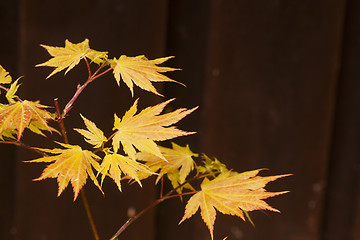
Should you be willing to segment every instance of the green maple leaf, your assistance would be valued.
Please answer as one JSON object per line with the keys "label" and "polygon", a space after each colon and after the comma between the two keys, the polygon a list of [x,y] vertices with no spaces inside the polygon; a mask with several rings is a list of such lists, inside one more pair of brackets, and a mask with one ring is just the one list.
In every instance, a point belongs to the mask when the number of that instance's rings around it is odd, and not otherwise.
{"label": "green maple leaf", "polygon": [[104,62],[107,57],[107,52],[103,52],[97,51],[90,49],[89,45],[89,41],[90,40],[86,39],[82,42],[77,44],[72,43],[66,39],[65,43],[65,47],[57,47],[42,45],[40,46],[44,47],[53,58],[41,64],[35,66],[44,66],[55,67],[55,69],[47,78],[51,77],[54,74],[63,70],[67,68],[65,74],[73,68],[79,63],[81,59],[88,58],[92,61],[98,64]]}

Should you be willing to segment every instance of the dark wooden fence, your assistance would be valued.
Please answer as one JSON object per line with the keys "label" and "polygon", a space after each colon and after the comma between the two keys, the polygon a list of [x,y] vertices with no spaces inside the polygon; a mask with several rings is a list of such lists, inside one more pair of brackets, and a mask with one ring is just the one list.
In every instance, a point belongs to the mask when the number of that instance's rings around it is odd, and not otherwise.
{"label": "dark wooden fence", "polygon": [[[45,81],[50,69],[35,69],[34,65],[48,60],[48,55],[38,44],[63,46],[65,38],[77,43],[89,37],[92,49],[109,51],[111,56],[144,54],[150,58],[172,55],[177,57],[168,64],[185,70],[170,76],[186,84],[187,88],[171,84],[161,85],[166,98],[177,97],[173,107],[187,107],[200,106],[198,111],[182,121],[181,128],[200,132],[195,136],[179,139],[180,143],[190,142],[192,150],[215,156],[237,171],[244,171],[263,167],[271,169],[265,174],[293,173],[293,176],[271,184],[270,189],[275,191],[290,190],[289,194],[269,200],[272,205],[281,210],[282,214],[255,212],[251,214],[256,227],[230,216],[218,216],[215,225],[215,239],[227,239],[308,240],[353,240],[360,239],[360,45],[360,2],[356,0],[299,1],[277,0],[215,0],[179,1],[72,0],[52,1],[30,0],[2,0],[0,4],[0,62],[14,77],[23,76],[21,94],[26,98],[51,105],[55,97],[59,97],[61,105],[67,102],[76,86],[76,81],[82,81],[84,66],[70,72],[64,80],[60,73]],[[43,165],[21,162],[38,156],[31,152],[0,144],[0,173],[0,239],[38,240],[93,239],[80,198],[73,203],[70,187],[57,199],[56,180],[32,182],[41,172]],[[125,188],[120,194],[111,180],[104,183],[105,198],[90,183],[85,187],[102,239],[108,239],[126,219],[128,208],[142,209],[157,197],[157,188],[149,181],[144,182],[143,189],[135,185]],[[177,200],[171,200],[150,212],[128,229],[120,239],[176,240],[185,239],[209,239],[209,234],[199,215],[178,226],[184,210],[184,204]],[[109,76],[89,87],[76,106],[88,118],[105,126],[111,125],[113,112],[122,113],[131,103],[129,91],[123,86],[119,90]],[[162,100],[136,88],[135,93],[145,107]],[[73,127],[82,127],[81,119],[76,113],[69,117],[68,123],[73,121]],[[40,146],[46,140],[25,134],[24,141],[30,143],[38,140]],[[71,135],[71,140],[79,140],[79,136]]]}

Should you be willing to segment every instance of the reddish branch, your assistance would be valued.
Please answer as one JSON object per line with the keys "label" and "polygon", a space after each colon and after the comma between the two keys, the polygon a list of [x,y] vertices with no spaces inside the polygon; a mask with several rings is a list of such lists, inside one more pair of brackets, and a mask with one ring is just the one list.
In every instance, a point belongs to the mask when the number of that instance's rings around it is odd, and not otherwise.
{"label": "reddish branch", "polygon": [[61,113],[62,118],[65,118],[66,114],[71,110],[72,106],[81,93],[85,88],[86,86],[99,77],[103,75],[113,69],[114,68],[110,67],[102,72],[100,73],[99,73],[105,64],[102,64],[97,70],[94,74],[92,74],[89,63],[85,57],[85,60],[87,67],[89,75],[88,79],[87,80],[83,85],[79,85],[75,93],[71,99],[66,105],[64,109],[62,115]]}
{"label": "reddish branch", "polygon": [[136,215],[128,219],[118,230],[110,239],[111,240],[117,240],[117,239],[122,232],[134,222],[141,216],[148,211],[162,202],[168,199],[176,197],[180,197],[186,195],[194,194],[198,192],[198,191],[189,192],[178,194],[172,194],[178,189],[189,183],[206,177],[210,175],[208,174],[199,175],[199,173],[197,170],[197,174],[193,177],[177,187],[173,189],[149,205]]}
{"label": "reddish branch", "polygon": [[[9,90],[9,89],[5,87],[0,85],[0,89],[2,89],[6,91],[7,93]],[[22,102],[24,101],[17,96],[14,97],[19,101]]]}

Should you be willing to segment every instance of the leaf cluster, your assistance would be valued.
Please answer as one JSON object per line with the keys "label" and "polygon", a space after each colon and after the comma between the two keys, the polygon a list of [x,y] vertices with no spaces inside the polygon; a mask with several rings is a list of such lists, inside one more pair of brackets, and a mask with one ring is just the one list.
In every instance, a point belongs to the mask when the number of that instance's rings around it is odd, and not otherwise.
{"label": "leaf cluster", "polygon": [[[45,106],[36,101],[23,100],[16,95],[19,85],[18,80],[14,81],[7,71],[0,65],[0,88],[5,94],[7,102],[0,105],[0,142],[26,146],[21,142],[24,131],[28,129],[37,134],[50,137],[43,132],[62,134],[64,142],[57,142],[62,147],[51,149],[28,147],[44,154],[40,157],[27,162],[43,162],[47,164],[40,177],[34,179],[38,181],[48,178],[56,178],[58,183],[58,194],[59,196],[70,183],[73,189],[75,201],[88,178],[102,191],[102,184],[106,177],[111,178],[121,192],[121,182],[125,180],[142,185],[141,181],[153,176],[157,177],[155,183],[162,182],[165,176],[172,184],[174,194],[161,196],[160,200],[173,197],[192,195],[186,204],[185,213],[180,223],[189,218],[200,209],[201,215],[210,232],[212,239],[216,214],[216,210],[224,214],[237,216],[244,220],[247,212],[257,210],[278,211],[263,200],[287,192],[267,192],[264,187],[270,182],[288,175],[264,177],[257,176],[260,170],[239,173],[227,169],[226,165],[217,159],[212,159],[201,153],[203,161],[198,165],[195,160],[201,155],[191,151],[189,145],[181,146],[173,142],[170,147],[165,147],[160,143],[196,133],[179,129],[174,125],[197,109],[196,107],[190,109],[184,108],[177,109],[171,112],[163,113],[164,109],[174,98],[138,111],[139,98],[135,100],[132,106],[120,117],[114,113],[112,134],[108,136],[93,122],[79,113],[84,123],[84,129],[72,129],[83,136],[84,140],[91,146],[86,149],[78,144],[68,142],[64,120],[78,97],[89,83],[111,71],[118,86],[122,80],[134,97],[134,86],[163,97],[152,84],[156,82],[177,82],[167,77],[163,73],[180,69],[159,66],[173,57],[166,57],[150,60],[143,56],[130,57],[123,55],[109,59],[107,52],[90,49],[88,38],[80,43],[72,43],[66,39],[64,48],[42,45],[53,58],[36,66],[54,67],[48,78],[65,69],[65,75],[82,61],[86,62],[88,77],[84,84],[80,85],[62,111],[56,103],[54,107]],[[50,121],[58,122],[59,130],[48,125]],[[93,73],[90,67],[94,63],[98,69]],[[197,189],[194,184],[195,180],[199,182]]]}

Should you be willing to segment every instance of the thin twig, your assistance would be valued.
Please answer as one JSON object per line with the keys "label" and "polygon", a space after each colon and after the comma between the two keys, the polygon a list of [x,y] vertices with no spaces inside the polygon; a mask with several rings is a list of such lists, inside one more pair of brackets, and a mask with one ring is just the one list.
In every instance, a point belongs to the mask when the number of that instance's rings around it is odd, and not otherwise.
{"label": "thin twig", "polygon": [[189,192],[185,193],[177,194],[172,195],[176,190],[191,182],[195,180],[201,179],[205,177],[209,176],[209,174],[205,174],[201,175],[197,172],[197,174],[193,177],[182,184],[171,190],[160,198],[155,201],[145,208],[143,210],[133,217],[129,218],[118,230],[110,239],[111,240],[117,240],[117,239],[122,232],[134,222],[141,216],[152,208],[156,206],[162,202],[168,199],[185,195],[194,194],[198,192],[198,191]]}
{"label": "thin twig", "polygon": [[160,194],[160,198],[164,197],[163,196],[163,191],[164,183],[164,179],[162,175],[160,182],[161,180]]}
{"label": "thin twig", "polygon": [[92,78],[92,80],[94,80],[99,77],[105,74],[114,68],[112,67],[109,68],[98,74],[97,73],[98,71],[95,72]]}
{"label": "thin twig", "polygon": [[17,141],[0,141],[0,143],[6,144],[10,144],[25,148],[38,153],[43,156],[48,156],[47,154],[38,149],[25,144]]}
{"label": "thin twig", "polygon": [[103,75],[113,69],[113,67],[111,67],[100,73],[98,73],[102,67],[105,65],[103,64],[101,65],[94,74],[91,75],[91,72],[89,64],[87,60],[85,59],[87,64],[89,75],[88,79],[87,80],[83,85],[79,85],[75,93],[68,103],[66,105],[63,111],[62,116],[64,119],[66,115],[70,110],[71,110],[72,106],[86,86],[99,77]]}
{"label": "thin twig", "polygon": [[106,141],[107,142],[111,140],[115,135],[118,131],[114,132]]}
{"label": "thin twig", "polygon": [[112,237],[110,240],[117,240],[118,236],[128,227],[140,217],[145,213],[162,202],[168,199],[184,195],[193,194],[197,192],[191,192],[179,194],[171,195],[177,189],[173,189],[170,191],[165,195],[162,198],[158,199],[151,204],[145,208],[143,210],[133,217],[129,218],[118,230]]}
{"label": "thin twig", "polygon": [[[7,93],[9,90],[9,89],[5,87],[0,85],[0,89],[2,89],[6,91]],[[23,100],[17,96],[14,96],[18,101],[23,102]]]}
{"label": "thin twig", "polygon": [[92,232],[93,230],[93,235],[96,240],[100,240],[95,223],[93,218],[92,215],[87,199],[84,188],[83,190],[82,188],[80,192],[82,200],[82,201],[86,211],[89,222],[91,226]]}
{"label": "thin twig", "polygon": [[66,114],[71,110],[73,104],[81,93],[90,82],[92,81],[90,77],[83,85],[79,86],[78,87],[75,93],[71,99],[66,105],[64,109],[62,115],[61,113],[62,118],[65,118]]}
{"label": "thin twig", "polygon": [[90,78],[92,74],[91,71],[90,65],[87,59],[85,57],[84,59],[86,63],[89,75],[89,79]]}
{"label": "thin twig", "polygon": [[[95,223],[89,206],[85,193],[84,189],[81,189],[80,193],[85,210],[93,233],[95,240],[100,240]],[[58,103],[58,99],[55,99],[54,102],[58,118],[57,120],[60,127],[62,136],[65,143],[68,144],[70,144],[69,143],[64,122],[64,119],[62,114]]]}
{"label": "thin twig", "polygon": [[134,222],[141,216],[152,208],[159,204],[160,203],[166,199],[164,199],[162,198],[157,200],[148,206],[140,212],[133,217],[129,218],[118,230],[113,236],[110,240],[116,240],[121,233]]}
{"label": "thin twig", "polygon": [[0,85],[0,89],[2,89],[6,91],[7,93],[9,90],[9,89],[5,87]]}
{"label": "thin twig", "polygon": [[62,137],[63,137],[65,143],[67,144],[69,143],[66,131],[66,128],[65,128],[63,116],[62,116],[58,101],[57,97],[55,100],[54,98],[54,103],[56,110],[58,124],[59,124]]}

